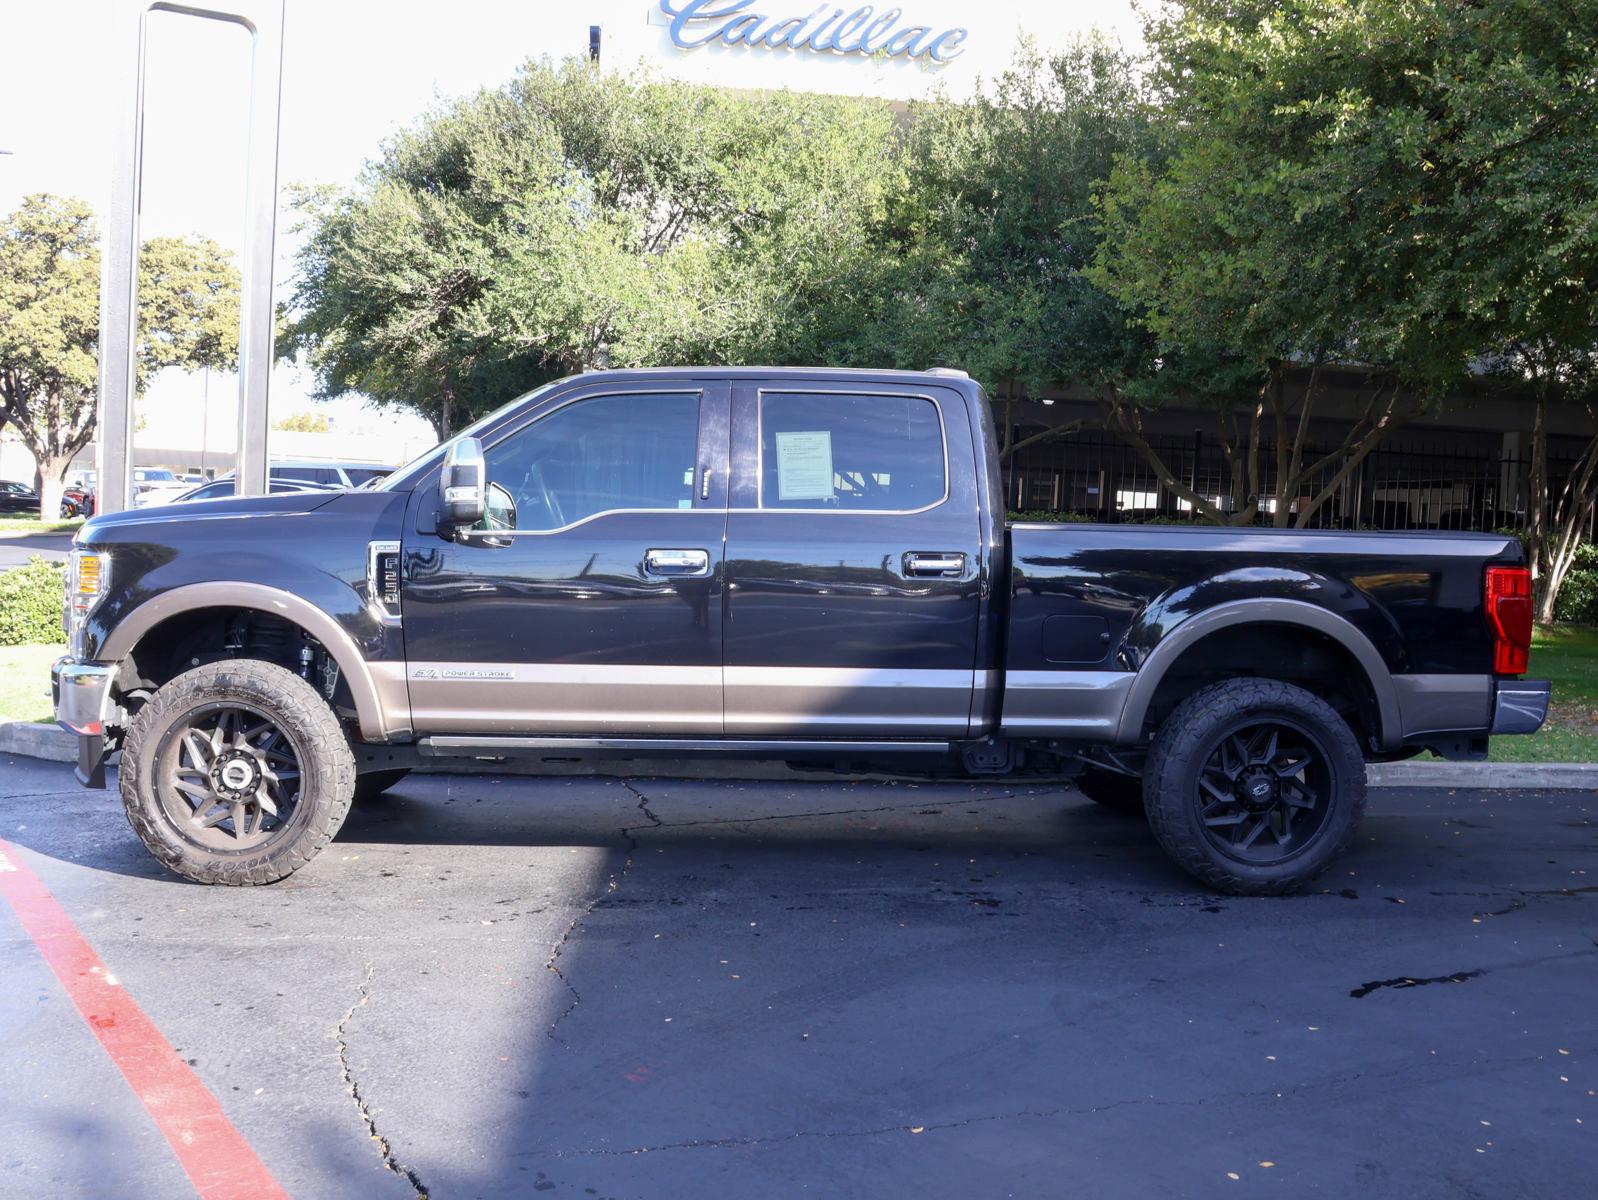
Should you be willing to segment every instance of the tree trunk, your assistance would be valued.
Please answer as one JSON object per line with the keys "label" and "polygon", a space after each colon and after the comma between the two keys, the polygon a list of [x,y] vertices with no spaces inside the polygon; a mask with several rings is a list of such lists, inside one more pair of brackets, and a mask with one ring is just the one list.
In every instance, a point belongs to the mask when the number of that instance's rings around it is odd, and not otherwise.
{"label": "tree trunk", "polygon": [[60,520],[60,509],[65,477],[74,455],[46,455],[36,456],[35,489],[40,497],[40,519],[46,521]]}

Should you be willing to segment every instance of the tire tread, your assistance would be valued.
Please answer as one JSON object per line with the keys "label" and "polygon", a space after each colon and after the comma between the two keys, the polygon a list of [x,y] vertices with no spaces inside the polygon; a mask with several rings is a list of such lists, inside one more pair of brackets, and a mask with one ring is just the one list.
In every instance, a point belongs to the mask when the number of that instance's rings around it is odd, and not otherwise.
{"label": "tire tread", "polygon": [[[312,685],[281,666],[255,659],[231,659],[198,666],[163,685],[131,721],[124,743],[118,781],[128,820],[141,841],[162,864],[183,877],[202,883],[235,886],[266,885],[286,877],[314,858],[337,834],[348,814],[353,799],[356,771],[350,744],[335,714]],[[326,795],[311,801],[315,806],[307,824],[291,842],[264,847],[258,855],[222,859],[186,851],[161,832],[154,795],[144,797],[141,781],[146,756],[155,750],[147,743],[169,714],[216,697],[218,693],[248,700],[272,712],[293,717],[308,751],[326,773]],[[306,764],[301,764],[302,780],[307,776]]]}
{"label": "tire tread", "polygon": [[[1176,707],[1155,735],[1144,776],[1146,814],[1155,837],[1178,866],[1212,889],[1238,895],[1279,895],[1296,890],[1315,877],[1348,849],[1358,832],[1367,801],[1363,759],[1352,731],[1334,709],[1307,690],[1281,681],[1251,677],[1223,681],[1198,690]],[[1217,862],[1183,826],[1183,807],[1187,802],[1184,784],[1179,795],[1172,795],[1174,781],[1168,779],[1174,756],[1194,751],[1207,732],[1246,709],[1291,712],[1320,724],[1329,740],[1342,742],[1327,749],[1353,761],[1337,764],[1346,777],[1346,809],[1339,817],[1343,825],[1330,852],[1323,849],[1305,860],[1312,868],[1281,872],[1276,878],[1253,877]]]}

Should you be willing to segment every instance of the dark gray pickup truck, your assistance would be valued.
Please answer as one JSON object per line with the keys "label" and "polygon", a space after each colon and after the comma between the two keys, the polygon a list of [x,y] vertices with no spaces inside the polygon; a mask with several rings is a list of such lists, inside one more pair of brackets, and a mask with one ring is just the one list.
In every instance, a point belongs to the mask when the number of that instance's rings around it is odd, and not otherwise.
{"label": "dark gray pickup truck", "polygon": [[975,775],[1028,771],[1071,774],[1093,800],[1142,814],[1173,859],[1208,884],[1235,892],[1280,892],[1313,878],[1352,838],[1365,803],[1364,764],[1430,750],[1452,757],[1481,757],[1490,734],[1533,732],[1546,716],[1548,684],[1524,679],[1531,628],[1530,581],[1515,539],[1493,536],[1006,523],[988,403],[964,374],[744,368],[615,371],[564,379],[518,399],[370,490],[211,500],[93,518],[78,534],[68,579],[69,654],[55,669],[58,720],[80,735],[80,778],[103,785],[105,754],[120,747],[119,785],[133,828],[163,864],[205,883],[266,883],[295,871],[335,836],[353,799],[384,790],[421,762],[452,758],[743,755],[854,769],[863,765]]}

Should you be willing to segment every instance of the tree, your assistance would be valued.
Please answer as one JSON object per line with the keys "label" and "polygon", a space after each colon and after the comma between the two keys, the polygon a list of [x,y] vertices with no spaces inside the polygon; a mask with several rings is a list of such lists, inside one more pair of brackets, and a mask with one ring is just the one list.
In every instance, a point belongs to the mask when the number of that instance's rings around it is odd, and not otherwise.
{"label": "tree", "polygon": [[1132,58],[1104,39],[1090,36],[1048,56],[1024,42],[1010,67],[989,86],[955,102],[942,98],[912,107],[900,157],[903,185],[891,191],[867,252],[853,254],[851,281],[799,319],[788,343],[811,360],[919,368],[958,365],[984,384],[993,403],[1006,468],[1021,448],[1073,432],[1072,423],[1017,436],[1016,407],[1055,388],[1090,385],[1106,373],[1125,374],[1145,356],[1146,333],[1130,326],[1121,304],[1083,275],[1099,244],[1094,195],[1120,155],[1135,153],[1149,133],[1142,86]]}
{"label": "tree", "polygon": [[[1247,522],[1269,509],[1277,526],[1310,521],[1389,432],[1428,409],[1463,379],[1485,343],[1472,283],[1464,272],[1436,269],[1451,250],[1447,232],[1468,225],[1473,201],[1436,168],[1467,131],[1454,126],[1442,110],[1451,84],[1478,69],[1438,31],[1478,10],[1391,0],[1293,0],[1269,4],[1244,0],[1194,0],[1151,21],[1157,136],[1151,155],[1122,161],[1102,196],[1104,239],[1092,276],[1137,313],[1156,341],[1155,371],[1143,379],[1104,381],[1106,421],[1129,438],[1170,488],[1210,519]],[[1142,436],[1143,414],[1186,392],[1211,408],[1232,480],[1230,506],[1200,495],[1165,464]],[[1327,366],[1356,365],[1366,380],[1340,444],[1317,456],[1307,451],[1312,424],[1328,402]],[[1274,462],[1265,461],[1265,437],[1275,441]]]}
{"label": "tree", "polygon": [[826,293],[877,205],[893,163],[893,114],[881,103],[779,93],[751,95],[596,70],[575,60],[560,66],[531,62],[507,85],[443,107],[395,137],[350,192],[309,191],[298,198],[307,231],[284,349],[306,354],[325,397],[352,392],[423,413],[442,434],[542,381],[591,366],[745,360],[781,345],[795,313]]}
{"label": "tree", "polygon": [[[80,200],[39,194],[27,197],[0,229],[0,404],[36,460],[35,485],[41,496],[41,517],[55,516],[65,475],[73,458],[87,446],[95,433],[99,297],[99,250],[91,209]],[[137,371],[139,386],[161,367],[234,366],[239,318],[237,277],[223,249],[208,240],[161,238],[146,242],[140,260]]]}
{"label": "tree", "polygon": [[[1466,11],[1438,10],[1427,29],[1442,68],[1434,73],[1432,100],[1439,126],[1451,132],[1432,157],[1435,186],[1459,198],[1427,264],[1437,287],[1469,291],[1472,319],[1488,327],[1486,362],[1520,392],[1534,395],[1527,538],[1534,573],[1537,618],[1552,621],[1561,586],[1591,526],[1598,501],[1598,5],[1589,0],[1551,7],[1525,0],[1484,0]],[[1550,419],[1561,410],[1583,414],[1588,435],[1561,479],[1550,465]]]}
{"label": "tree", "polygon": [[330,429],[330,422],[325,413],[296,412],[273,423],[272,428],[277,431],[326,434]]}

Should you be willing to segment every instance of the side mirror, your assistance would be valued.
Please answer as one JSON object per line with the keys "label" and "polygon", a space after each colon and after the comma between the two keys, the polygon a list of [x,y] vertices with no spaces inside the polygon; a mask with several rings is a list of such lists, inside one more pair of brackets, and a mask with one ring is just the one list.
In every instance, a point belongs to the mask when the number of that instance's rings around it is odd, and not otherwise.
{"label": "side mirror", "polygon": [[440,486],[443,505],[443,522],[457,528],[474,526],[482,519],[485,510],[486,470],[482,446],[478,438],[462,437],[450,443],[443,461]]}

